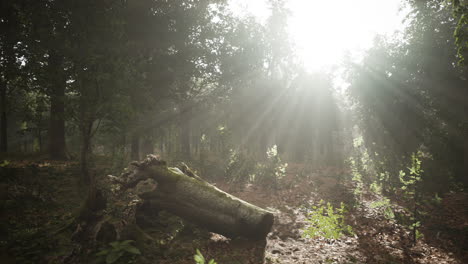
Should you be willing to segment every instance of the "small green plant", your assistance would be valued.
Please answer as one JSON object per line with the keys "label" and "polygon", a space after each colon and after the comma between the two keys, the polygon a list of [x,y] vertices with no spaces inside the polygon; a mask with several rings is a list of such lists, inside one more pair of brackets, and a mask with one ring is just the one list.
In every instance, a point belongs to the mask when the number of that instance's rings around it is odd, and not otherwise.
{"label": "small green plant", "polygon": [[325,204],[321,200],[319,206],[313,206],[312,211],[308,213],[308,219],[309,225],[303,232],[303,237],[323,237],[329,239],[338,239],[346,234],[352,235],[354,233],[351,226],[345,224],[344,219],[344,214],[346,211],[345,206],[342,202],[339,208],[335,208],[329,203]]}
{"label": "small green plant", "polygon": [[375,201],[370,204],[371,209],[372,208],[376,208],[380,209],[383,213],[386,219],[394,219],[395,217],[395,215],[391,207],[391,204],[389,199],[385,197],[384,196],[381,200]]}
{"label": "small green plant", "polygon": [[252,157],[248,156],[244,151],[240,150],[235,150],[231,149],[229,158],[227,166],[225,170],[225,174],[229,183],[241,186],[247,183],[250,179],[250,175],[255,169],[255,163]]}
{"label": "small green plant", "polygon": [[252,181],[263,186],[267,186],[277,188],[279,181],[286,176],[286,172],[288,164],[287,163],[283,163],[278,153],[277,146],[273,145],[272,147],[268,148],[266,152],[267,156],[267,161],[264,163],[259,163],[256,165],[256,169],[254,174],[252,178]]}
{"label": "small green plant", "polygon": [[370,188],[371,191],[376,194],[382,194],[382,185],[380,184],[376,181],[375,181],[371,183]]}
{"label": "small green plant", "polygon": [[415,234],[416,240],[419,240],[425,237],[424,236],[419,230],[420,229],[416,229]]}
{"label": "small green plant", "polygon": [[104,260],[106,264],[110,264],[115,263],[123,256],[126,254],[140,255],[141,253],[139,249],[131,245],[134,241],[132,240],[126,240],[124,241],[116,241],[109,243],[110,247],[103,249],[96,254],[96,255]]}
{"label": "small green plant", "polygon": [[399,177],[400,181],[402,184],[402,190],[404,190],[406,194],[411,196],[416,194],[418,185],[422,180],[421,176],[423,171],[421,168],[421,162],[422,164],[421,157],[422,156],[421,152],[417,152],[419,153],[413,153],[411,157],[411,166],[407,168],[409,172],[408,174],[402,170],[399,173]]}
{"label": "small green plant", "polygon": [[196,250],[196,254],[194,255],[194,259],[196,263],[197,264],[217,264],[214,259],[212,259],[209,261],[207,263],[204,257],[201,252],[197,249]]}
{"label": "small green plant", "polygon": [[409,211],[411,215],[410,219],[411,223],[410,227],[412,231],[413,243],[417,243],[415,242],[422,237],[422,236],[418,229],[420,226],[420,209],[421,205],[420,190],[420,185],[422,181],[423,172],[422,167],[422,157],[423,155],[421,151],[411,154],[411,166],[407,168],[409,173],[407,173],[401,170],[399,173],[399,178],[401,183],[404,196],[409,203],[413,208]]}
{"label": "small green plant", "polygon": [[9,165],[11,163],[7,160],[3,160],[0,164],[0,167],[5,167]]}
{"label": "small green plant", "polygon": [[437,194],[439,193],[435,193],[435,195],[433,199],[433,201],[436,205],[440,205],[443,199]]}
{"label": "small green plant", "polygon": [[363,190],[363,181],[362,179],[363,177],[358,167],[358,163],[355,161],[357,160],[352,157],[349,160],[350,166],[351,168],[352,180],[356,185],[355,189],[354,190],[354,195],[359,196],[362,194]]}

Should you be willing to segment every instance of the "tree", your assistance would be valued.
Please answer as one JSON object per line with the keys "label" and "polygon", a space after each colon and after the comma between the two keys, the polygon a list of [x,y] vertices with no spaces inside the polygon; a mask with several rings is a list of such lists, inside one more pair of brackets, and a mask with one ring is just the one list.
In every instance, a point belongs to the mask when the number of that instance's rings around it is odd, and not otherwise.
{"label": "tree", "polygon": [[456,67],[457,51],[452,34],[456,26],[449,10],[445,9],[441,1],[409,1],[409,6],[412,10],[409,16],[409,25],[400,39],[378,39],[374,48],[369,51],[361,64],[354,64],[350,74],[351,86],[349,91],[356,104],[357,115],[361,123],[368,146],[372,151],[383,155],[374,158],[386,163],[386,169],[402,167],[411,154],[423,148],[433,157],[432,167],[426,169],[425,183],[437,188],[445,185],[447,173],[458,180],[468,182],[468,169],[464,161],[468,155],[466,125],[467,121],[468,84],[466,78],[466,68]]}
{"label": "tree", "polygon": [[70,74],[67,69],[70,67],[70,34],[69,30],[70,20],[69,13],[71,1],[44,1],[40,0],[25,4],[22,9],[23,15],[28,18],[25,22],[28,29],[27,34],[24,39],[28,46],[29,54],[27,58],[27,62],[37,84],[37,88],[41,89],[43,93],[47,94],[50,99],[50,105],[48,139],[48,153],[51,159],[67,159],[65,135],[66,106],[66,92],[67,82],[70,78]]}
{"label": "tree", "polygon": [[2,32],[0,36],[0,152],[6,152],[8,149],[8,114],[11,110],[11,102],[9,102],[9,98],[18,83],[20,75],[21,61],[20,61],[24,47],[21,41],[24,32],[18,8],[13,1],[2,1],[0,15],[0,31]]}

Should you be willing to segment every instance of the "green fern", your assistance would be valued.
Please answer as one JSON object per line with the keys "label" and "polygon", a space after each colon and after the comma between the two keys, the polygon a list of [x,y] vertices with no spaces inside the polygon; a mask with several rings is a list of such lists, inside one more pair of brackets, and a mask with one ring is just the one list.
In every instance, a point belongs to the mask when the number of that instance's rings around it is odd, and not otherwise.
{"label": "green fern", "polygon": [[194,259],[196,263],[197,264],[217,264],[214,259],[212,259],[208,262],[207,263],[204,257],[201,252],[197,249],[196,250],[196,254],[194,255]]}

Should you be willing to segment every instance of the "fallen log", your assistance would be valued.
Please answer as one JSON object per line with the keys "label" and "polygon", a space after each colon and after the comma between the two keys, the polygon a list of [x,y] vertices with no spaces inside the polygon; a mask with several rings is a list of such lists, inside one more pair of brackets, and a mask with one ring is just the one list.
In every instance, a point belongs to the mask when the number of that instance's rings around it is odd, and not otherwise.
{"label": "fallen log", "polygon": [[184,165],[181,169],[167,167],[166,163],[153,156],[149,155],[142,163],[134,164],[137,168],[122,185],[129,189],[145,179],[154,179],[157,183],[157,189],[139,194],[140,198],[144,200],[147,208],[154,208],[154,210],[165,210],[184,219],[208,230],[231,238],[238,237],[243,237],[257,240],[264,239],[270,231],[274,221],[274,217],[272,213],[229,194],[217,188],[193,173]]}

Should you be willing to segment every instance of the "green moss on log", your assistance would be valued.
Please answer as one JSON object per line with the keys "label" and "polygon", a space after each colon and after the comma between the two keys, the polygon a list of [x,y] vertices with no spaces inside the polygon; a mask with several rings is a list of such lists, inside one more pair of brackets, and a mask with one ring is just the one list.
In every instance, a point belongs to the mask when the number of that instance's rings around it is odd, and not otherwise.
{"label": "green moss on log", "polygon": [[158,186],[157,190],[140,196],[149,202],[154,207],[166,210],[187,220],[204,227],[211,231],[231,237],[241,236],[251,238],[260,239],[265,238],[271,228],[274,218],[272,213],[229,194],[202,180],[188,176],[179,170],[159,165],[146,167],[143,173],[147,173],[158,182]]}

